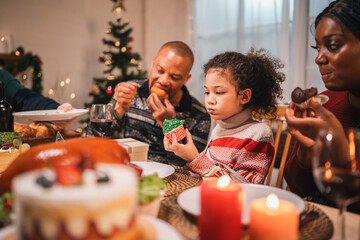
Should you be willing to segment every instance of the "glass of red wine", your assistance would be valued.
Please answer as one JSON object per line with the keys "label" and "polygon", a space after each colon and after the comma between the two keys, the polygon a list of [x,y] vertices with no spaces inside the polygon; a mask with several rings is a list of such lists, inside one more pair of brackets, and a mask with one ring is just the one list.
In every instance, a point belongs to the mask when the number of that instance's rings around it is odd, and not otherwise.
{"label": "glass of red wine", "polygon": [[110,104],[92,104],[90,112],[90,122],[93,129],[100,134],[101,137],[104,137],[109,128],[111,127],[112,123],[112,105]]}
{"label": "glass of red wine", "polygon": [[353,203],[360,199],[360,130],[351,130],[345,135],[341,132],[320,130],[315,142],[314,152],[312,164],[312,169],[315,182],[320,192],[331,201],[335,203],[339,209],[338,223],[341,231],[341,239],[345,239],[345,224],[344,213],[348,205]]}

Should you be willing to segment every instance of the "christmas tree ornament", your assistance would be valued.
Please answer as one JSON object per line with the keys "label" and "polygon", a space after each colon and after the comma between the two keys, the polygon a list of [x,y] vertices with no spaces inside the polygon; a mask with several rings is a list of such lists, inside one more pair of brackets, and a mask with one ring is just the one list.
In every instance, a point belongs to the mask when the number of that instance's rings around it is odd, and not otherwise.
{"label": "christmas tree ornament", "polygon": [[115,80],[115,76],[112,74],[111,74],[107,76],[107,80],[111,81]]}
{"label": "christmas tree ornament", "polygon": [[128,39],[129,42],[133,41],[133,37],[129,36]]}
{"label": "christmas tree ornament", "polygon": [[99,57],[99,62],[105,62],[105,58],[102,56]]}
{"label": "christmas tree ornament", "polygon": [[131,49],[127,49],[126,52],[126,54],[130,55],[131,53]]}
{"label": "christmas tree ornament", "polygon": [[108,95],[112,95],[113,94],[113,90],[111,86],[108,86],[106,90],[106,94]]}
{"label": "christmas tree ornament", "polygon": [[90,94],[94,95],[98,95],[100,91],[99,86],[95,83],[93,83],[92,88]]}

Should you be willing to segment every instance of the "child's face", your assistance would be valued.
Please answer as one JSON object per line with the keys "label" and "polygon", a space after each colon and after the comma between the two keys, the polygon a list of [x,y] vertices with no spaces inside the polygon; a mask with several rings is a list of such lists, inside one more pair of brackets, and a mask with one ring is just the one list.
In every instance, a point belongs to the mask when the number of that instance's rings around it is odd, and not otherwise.
{"label": "child's face", "polygon": [[240,102],[240,96],[237,92],[235,87],[231,81],[233,75],[228,71],[221,73],[218,71],[210,69],[205,77],[205,84],[204,88],[205,92],[205,105],[208,112],[214,120],[223,120],[228,118],[242,111],[243,106]]}

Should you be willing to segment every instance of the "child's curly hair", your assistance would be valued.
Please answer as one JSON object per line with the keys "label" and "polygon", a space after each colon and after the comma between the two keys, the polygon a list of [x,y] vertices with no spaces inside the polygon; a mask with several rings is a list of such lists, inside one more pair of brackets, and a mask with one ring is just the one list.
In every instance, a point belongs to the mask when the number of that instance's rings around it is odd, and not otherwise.
{"label": "child's curly hair", "polygon": [[217,55],[211,59],[204,66],[204,73],[207,74],[209,70],[214,68],[223,72],[229,70],[234,78],[232,79],[238,93],[242,90],[247,88],[251,89],[252,93],[250,101],[244,105],[244,108],[252,108],[255,114],[269,114],[274,116],[276,112],[276,98],[282,99],[282,92],[281,83],[285,81],[285,75],[281,72],[277,71],[284,66],[282,65],[278,59],[271,56],[267,50],[263,49],[256,50],[252,47],[246,55],[236,52],[227,52]]}

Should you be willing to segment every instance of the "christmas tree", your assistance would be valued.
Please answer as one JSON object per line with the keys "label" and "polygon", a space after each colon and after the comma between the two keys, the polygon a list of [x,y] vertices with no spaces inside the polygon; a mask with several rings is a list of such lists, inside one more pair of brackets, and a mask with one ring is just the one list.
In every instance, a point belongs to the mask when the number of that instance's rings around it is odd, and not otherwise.
{"label": "christmas tree", "polygon": [[140,64],[141,59],[139,54],[132,51],[132,47],[128,44],[134,40],[131,35],[132,29],[129,25],[129,20],[122,21],[121,15],[121,11],[126,10],[122,0],[110,0],[114,3],[112,11],[116,10],[117,15],[116,22],[109,22],[109,26],[106,30],[106,33],[110,35],[113,39],[102,39],[103,43],[108,47],[99,58],[99,62],[103,63],[109,68],[103,72],[104,76],[100,78],[94,78],[94,82],[91,91],[89,95],[93,97],[92,103],[85,103],[85,108],[90,108],[92,104],[105,104],[110,101],[114,93],[114,89],[118,83],[131,80],[141,79],[145,79],[147,75],[146,71],[142,70]]}

